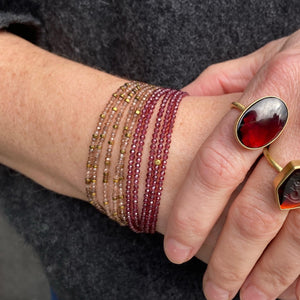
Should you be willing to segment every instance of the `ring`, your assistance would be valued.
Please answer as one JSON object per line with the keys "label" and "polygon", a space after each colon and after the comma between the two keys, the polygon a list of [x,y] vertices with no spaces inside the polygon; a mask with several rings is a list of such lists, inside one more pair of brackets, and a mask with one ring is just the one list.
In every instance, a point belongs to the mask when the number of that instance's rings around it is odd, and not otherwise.
{"label": "ring", "polygon": [[281,210],[289,210],[293,209],[300,208],[300,160],[295,160],[291,161],[283,168],[272,158],[267,148],[264,148],[263,153],[265,157],[271,166],[280,173],[275,177],[274,181],[275,195],[276,200]]}
{"label": "ring", "polygon": [[247,149],[254,150],[260,149],[266,147],[276,140],[279,137],[286,125],[288,120],[288,110],[284,101],[277,97],[269,96],[257,100],[246,107],[238,102],[232,102],[232,107],[241,111],[241,115],[237,120],[235,127],[235,136],[240,145]]}

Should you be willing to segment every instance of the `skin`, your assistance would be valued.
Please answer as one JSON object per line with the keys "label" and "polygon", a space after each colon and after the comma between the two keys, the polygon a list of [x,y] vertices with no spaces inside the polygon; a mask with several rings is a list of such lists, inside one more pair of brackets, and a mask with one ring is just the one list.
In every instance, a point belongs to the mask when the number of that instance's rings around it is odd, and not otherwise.
{"label": "skin", "polygon": [[[47,52],[16,36],[5,32],[0,32],[0,71],[2,75],[0,83],[0,163],[12,168],[20,172],[45,187],[58,193],[86,201],[85,184],[86,163],[91,136],[94,131],[98,117],[112,94],[123,84],[128,81],[85,66]],[[240,94],[236,94],[208,97],[190,96],[184,98],[177,114],[164,184],[164,191],[157,226],[157,231],[163,234],[166,229],[168,216],[179,188],[198,149],[227,111],[232,100],[238,100]],[[201,249],[197,252],[197,257],[207,262],[224,221],[227,210],[222,215]],[[146,144],[152,139],[150,134],[146,138]],[[149,127],[150,133],[153,127],[153,121]],[[140,171],[145,175],[145,168]],[[210,111],[214,111],[213,118]]]}
{"label": "skin", "polygon": [[[84,180],[86,159],[91,136],[96,124],[98,115],[103,109],[111,94],[127,80],[116,77],[51,54],[11,34],[3,32],[0,35],[0,68],[2,76],[0,83],[1,92],[0,97],[0,162],[22,173],[47,188],[59,193],[86,201]],[[261,58],[261,55],[254,55],[207,69],[196,81],[185,88],[191,95],[203,95],[197,96],[185,97],[178,112],[173,133],[167,172],[164,184],[164,191],[156,230],[163,234],[169,229],[168,221],[170,212],[180,205],[178,198],[186,183],[185,178],[191,174],[191,164],[198,156],[199,146],[210,141],[209,135],[214,133],[215,125],[224,122],[223,117],[228,112],[231,102],[239,100],[243,91],[266,58]],[[215,220],[200,247],[193,253],[204,262],[208,261],[221,231],[231,204],[240,191],[235,186],[233,195],[222,204],[222,211]],[[288,298],[281,299],[295,299],[295,282],[285,294]],[[267,58],[275,44],[262,54]],[[206,215],[200,207],[201,216]]]}
{"label": "skin", "polygon": [[[299,241],[300,211],[280,211],[275,203],[272,182],[277,173],[262,156],[243,188],[230,207],[225,223],[210,260],[203,281],[205,294],[208,300],[232,299],[241,287],[240,299],[274,299],[282,293],[281,299],[300,299],[300,286],[298,278],[300,272]],[[238,110],[230,110],[200,148],[189,170],[185,180],[175,200],[169,218],[164,244],[166,253],[170,260],[176,263],[181,263],[190,259],[198,250],[223,210],[233,190],[240,184],[250,167],[260,156],[262,151],[251,151],[241,148],[233,137],[233,125],[239,114]],[[214,66],[202,74],[190,87],[195,95],[218,95],[234,92],[244,92],[238,101],[246,106],[255,100],[267,95],[274,95],[286,100],[290,113],[288,127],[278,140],[270,146],[270,152],[279,164],[283,166],[292,160],[299,159],[299,107],[298,102],[299,96],[300,58],[300,31],[288,37],[272,42],[249,56]]]}

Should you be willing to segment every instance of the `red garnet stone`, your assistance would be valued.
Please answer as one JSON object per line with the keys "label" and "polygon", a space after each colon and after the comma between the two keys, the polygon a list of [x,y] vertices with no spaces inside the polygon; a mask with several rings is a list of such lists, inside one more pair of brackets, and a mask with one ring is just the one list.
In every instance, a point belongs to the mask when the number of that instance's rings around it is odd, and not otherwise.
{"label": "red garnet stone", "polygon": [[279,204],[281,209],[291,209],[295,208],[300,207],[300,169],[296,169],[298,170],[295,170],[285,179],[283,183],[279,186],[277,191],[278,193]]}
{"label": "red garnet stone", "polygon": [[281,99],[274,97],[265,97],[255,102],[246,108],[238,120],[236,128],[237,137],[241,144],[247,148],[260,148],[265,147],[271,143],[275,139],[279,136],[286,124],[288,117],[288,111],[286,105]]}

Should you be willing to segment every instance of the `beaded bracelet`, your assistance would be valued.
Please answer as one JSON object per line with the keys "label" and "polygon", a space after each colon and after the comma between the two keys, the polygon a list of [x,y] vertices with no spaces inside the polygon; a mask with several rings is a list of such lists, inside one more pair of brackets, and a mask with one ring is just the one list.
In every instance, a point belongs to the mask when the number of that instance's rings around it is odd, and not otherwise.
{"label": "beaded bracelet", "polygon": [[[186,93],[179,91],[157,87],[139,82],[129,82],[120,87],[112,96],[99,118],[96,129],[92,136],[87,163],[86,183],[87,200],[99,210],[122,225],[128,225],[133,231],[154,233],[155,229],[162,192],[172,132],[179,104]],[[146,136],[156,105],[161,100],[155,121],[149,153],[142,210],[140,216],[138,203],[140,184],[140,172]],[[102,186],[100,188],[97,177],[103,168]],[[97,190],[102,189],[102,199],[99,198]],[[119,149],[116,156],[115,143],[119,143]],[[130,144],[129,158],[125,155]],[[127,168],[125,165],[128,158]]]}

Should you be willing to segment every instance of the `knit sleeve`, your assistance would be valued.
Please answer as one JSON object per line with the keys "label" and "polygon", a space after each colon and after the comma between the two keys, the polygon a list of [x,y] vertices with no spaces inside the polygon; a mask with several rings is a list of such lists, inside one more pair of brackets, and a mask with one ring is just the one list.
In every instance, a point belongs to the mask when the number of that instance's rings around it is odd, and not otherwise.
{"label": "knit sleeve", "polygon": [[19,13],[3,11],[0,11],[0,29],[6,30],[10,32],[20,36],[30,41],[31,42],[36,43],[39,38],[41,28],[41,24],[39,20],[31,15],[29,12],[23,13]]}

